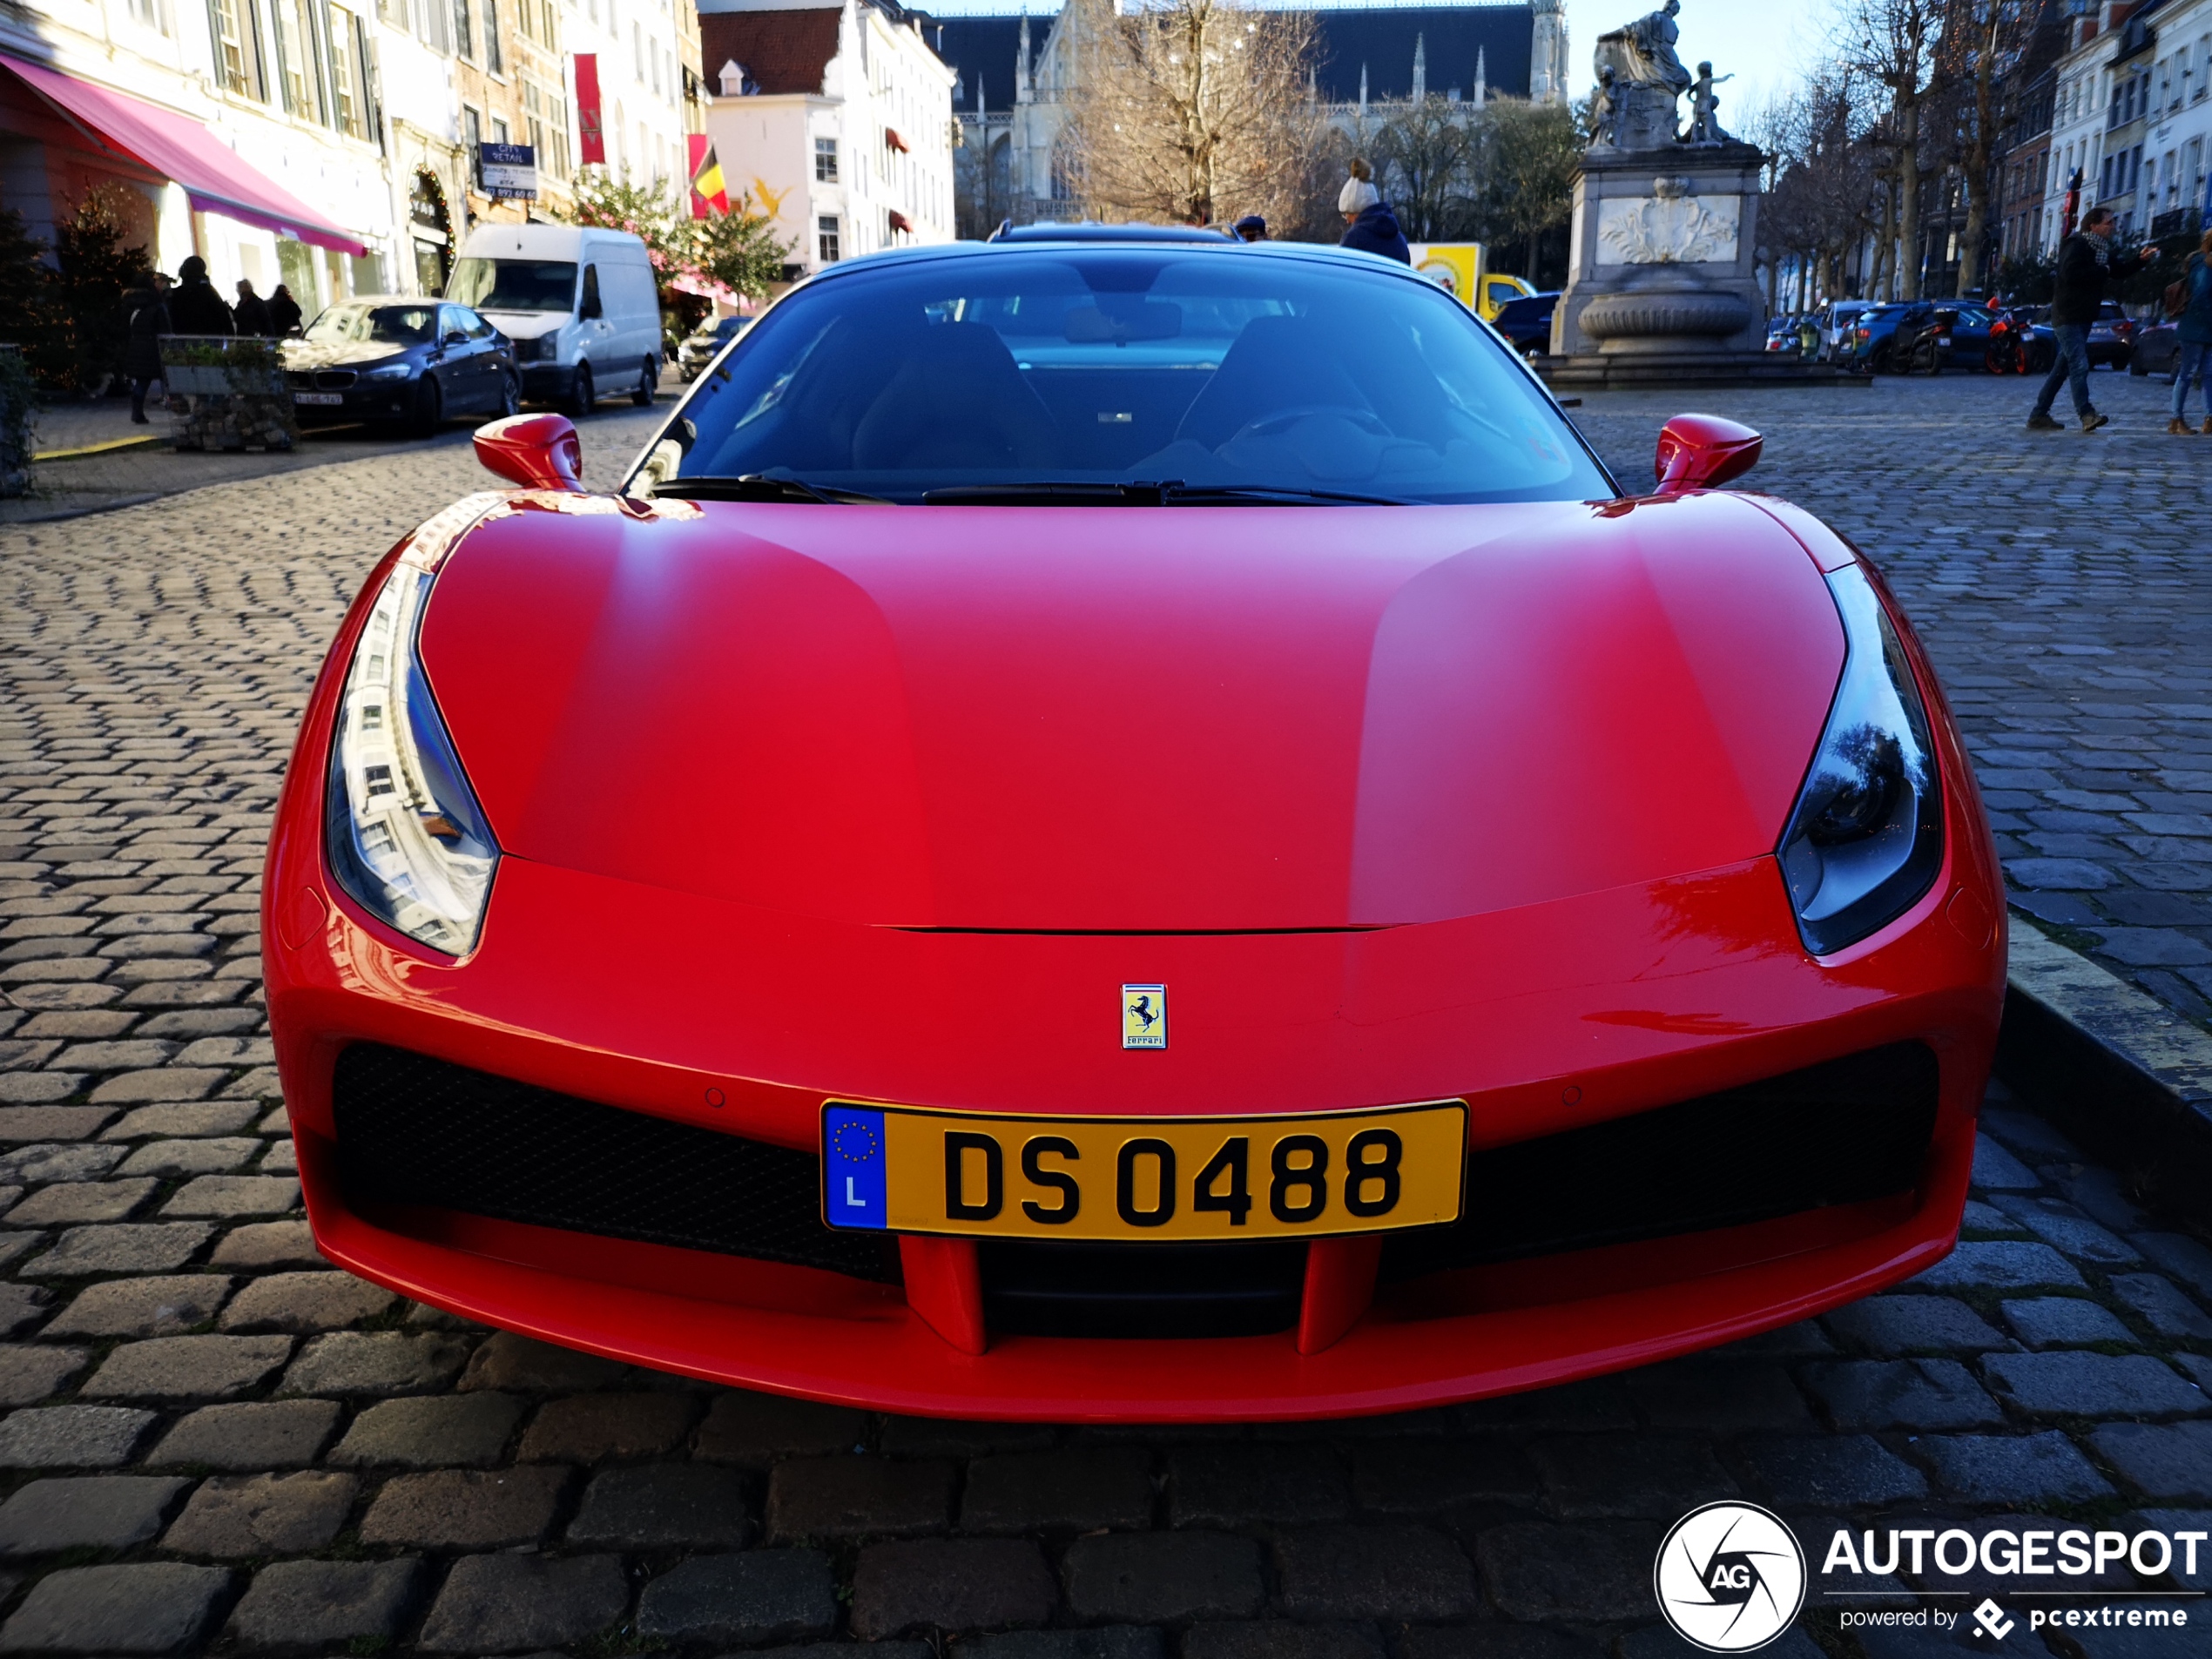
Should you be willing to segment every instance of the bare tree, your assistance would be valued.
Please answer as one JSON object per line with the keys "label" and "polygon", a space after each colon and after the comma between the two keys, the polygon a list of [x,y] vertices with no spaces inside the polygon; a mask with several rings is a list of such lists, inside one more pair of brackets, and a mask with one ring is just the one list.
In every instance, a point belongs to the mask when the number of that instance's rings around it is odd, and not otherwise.
{"label": "bare tree", "polygon": [[1940,50],[1947,0],[1845,0],[1839,18],[1839,44],[1846,67],[1885,89],[1888,102],[1884,136],[1896,159],[1896,239],[1901,257],[1897,297],[1910,300],[1920,298],[1921,188],[1925,177],[1938,169],[1924,117],[1943,82],[1947,62]]}
{"label": "bare tree", "polygon": [[1492,98],[1484,109],[1480,169],[1484,226],[1494,239],[1525,243],[1527,276],[1535,278],[1541,233],[1566,223],[1570,214],[1574,181],[1588,142],[1588,109],[1507,98]]}
{"label": "bare tree", "polygon": [[1372,147],[1382,191],[1410,241],[1453,241],[1470,233],[1480,211],[1474,190],[1487,126],[1487,111],[1433,94],[1386,108],[1385,118]]}
{"label": "bare tree", "polygon": [[1306,218],[1329,139],[1309,80],[1315,39],[1313,20],[1304,13],[1258,9],[1228,0],[1174,0],[1117,13],[1109,0],[1069,0],[1076,12],[1078,55],[1065,142],[1073,183],[1092,209],[1154,221],[1211,223],[1231,213],[1256,212],[1287,225]]}
{"label": "bare tree", "polygon": [[1998,131],[2013,112],[2006,107],[2016,74],[2036,29],[2044,22],[2045,6],[2033,0],[1952,0],[1952,14],[1946,31],[1945,56],[1949,73],[1971,91],[1965,103],[1959,160],[1966,193],[1966,215],[1962,238],[1959,283],[1961,293],[1981,284],[1988,226],[1999,190]]}

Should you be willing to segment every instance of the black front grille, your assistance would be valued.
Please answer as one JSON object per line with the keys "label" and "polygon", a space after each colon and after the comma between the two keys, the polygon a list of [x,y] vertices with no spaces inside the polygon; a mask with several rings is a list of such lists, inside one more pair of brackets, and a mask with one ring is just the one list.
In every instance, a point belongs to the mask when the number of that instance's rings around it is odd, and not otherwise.
{"label": "black front grille", "polygon": [[898,1282],[895,1246],[884,1236],[832,1231],[820,1223],[819,1157],[589,1102],[389,1047],[357,1043],[340,1054],[333,1090],[341,1178],[349,1200],[421,1204],[550,1227],[806,1265],[887,1283]]}
{"label": "black front grille", "polygon": [[1904,1042],[1867,1051],[1762,1082],[1597,1124],[1473,1155],[1461,1220],[1449,1226],[1395,1235],[1386,1247],[1383,1277],[1397,1280],[1440,1270],[1684,1234],[1906,1192],[1920,1180],[1937,1112],[1939,1070],[1934,1053],[1919,1042]]}
{"label": "black front grille", "polygon": [[1289,1330],[1297,1324],[1302,1294],[1306,1245],[1295,1241],[1184,1245],[985,1241],[978,1246],[988,1325],[993,1333],[1108,1338],[1182,1338],[1262,1335]]}

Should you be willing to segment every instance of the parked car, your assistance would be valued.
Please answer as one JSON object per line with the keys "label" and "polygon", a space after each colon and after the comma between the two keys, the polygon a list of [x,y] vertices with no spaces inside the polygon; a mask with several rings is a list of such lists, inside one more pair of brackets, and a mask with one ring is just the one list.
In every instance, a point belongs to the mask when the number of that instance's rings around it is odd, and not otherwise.
{"label": "parked car", "polygon": [[2176,323],[2162,320],[2138,329],[2129,349],[2128,366],[2131,375],[2141,376],[2155,374],[2170,377],[2176,370],[2179,341]]}
{"label": "parked car", "polygon": [[1851,330],[1857,319],[1870,307],[1871,301],[1855,299],[1839,299],[1828,302],[1815,315],[1822,336],[1821,358],[1829,362],[1843,362],[1849,359]]}
{"label": "parked car", "polygon": [[509,340],[487,320],[468,306],[419,297],[370,295],[341,301],[322,310],[300,336],[277,344],[287,388],[302,425],[367,421],[428,435],[449,415],[468,413],[486,415],[513,415],[519,407],[521,382]]}
{"label": "parked car", "polygon": [[371,571],[328,649],[282,789],[262,884],[268,1016],[315,1244],[328,1262],[468,1320],[696,1378],[907,1414],[1057,1422],[1271,1420],[1406,1411],[1597,1376],[1786,1326],[1925,1272],[1956,1245],[2003,995],[2005,894],[1987,822],[1931,664],[1871,563],[1810,514],[1723,489],[1757,461],[1759,435],[1710,415],[1667,421],[1652,474],[1618,482],[1501,337],[1411,269],[1333,248],[1142,227],[1042,226],[834,264],[777,300],[719,373],[696,381],[610,494],[583,493],[575,426],[550,412],[491,424],[477,452],[516,490],[440,512]]}
{"label": "parked car", "polygon": [[1799,319],[1794,315],[1777,315],[1770,319],[1767,327],[1764,348],[1768,353],[1794,353],[1799,350]]}
{"label": "parked car", "polygon": [[556,402],[571,415],[590,413],[601,391],[627,391],[639,406],[650,405],[657,394],[663,350],[658,292],[646,246],[639,237],[618,231],[556,224],[482,225],[466,239],[447,286],[447,297],[478,308],[511,339],[528,399]]}
{"label": "parked car", "polygon": [[680,342],[676,361],[680,378],[686,382],[695,380],[727,343],[739,335],[754,320],[752,316],[734,315],[711,320]]}
{"label": "parked car", "polygon": [[1917,331],[1932,318],[1933,306],[1923,301],[1886,302],[1870,306],[1857,315],[1851,330],[1849,352],[1844,361],[1855,371],[1866,374],[1905,372],[1905,362],[1896,354],[1900,330]]}
{"label": "parked car", "polygon": [[2118,301],[2102,301],[2098,316],[2090,327],[2087,341],[2087,354],[2092,369],[2101,366],[2122,367],[2129,362],[2134,336],[2139,327],[2134,320],[2126,315]]}
{"label": "parked car", "polygon": [[1559,290],[1525,295],[1504,301],[1492,320],[1493,325],[1522,355],[1549,352],[1554,314],[1560,294]]}

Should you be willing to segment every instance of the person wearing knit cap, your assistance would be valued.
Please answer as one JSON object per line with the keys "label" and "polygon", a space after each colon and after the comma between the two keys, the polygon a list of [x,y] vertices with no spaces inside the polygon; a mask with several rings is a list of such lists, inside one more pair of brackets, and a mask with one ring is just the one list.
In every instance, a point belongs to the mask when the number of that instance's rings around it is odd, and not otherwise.
{"label": "person wearing knit cap", "polygon": [[1398,222],[1373,182],[1372,167],[1363,158],[1353,158],[1350,164],[1350,175],[1339,193],[1338,206],[1348,226],[1340,241],[1342,246],[1380,255],[1411,266],[1410,250]]}

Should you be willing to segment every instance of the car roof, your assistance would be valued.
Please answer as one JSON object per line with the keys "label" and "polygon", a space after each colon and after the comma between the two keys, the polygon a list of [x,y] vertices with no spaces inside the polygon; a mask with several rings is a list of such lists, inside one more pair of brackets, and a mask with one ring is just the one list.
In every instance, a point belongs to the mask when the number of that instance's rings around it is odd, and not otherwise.
{"label": "car roof", "polygon": [[1228,233],[1213,227],[1084,221],[1073,223],[1035,223],[1017,226],[1004,222],[988,239],[990,243],[1032,245],[1042,243],[1135,243],[1150,245],[1167,243],[1244,244]]}
{"label": "car roof", "polygon": [[1293,260],[1327,263],[1417,283],[1433,292],[1450,293],[1406,265],[1387,257],[1326,244],[1271,240],[1247,244],[1236,238],[1187,226],[1084,225],[1016,227],[1019,231],[1040,233],[981,242],[968,240],[888,249],[843,260],[813,273],[797,287],[806,287],[869,271],[958,260],[988,259],[1028,253],[1067,245],[1180,253],[1221,259]]}
{"label": "car roof", "polygon": [[463,305],[461,301],[445,300],[439,296],[395,294],[357,293],[342,299],[334,299],[329,305],[362,305],[374,307],[412,307],[445,304]]}

